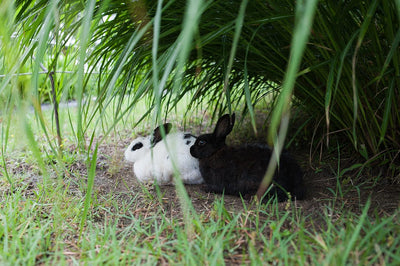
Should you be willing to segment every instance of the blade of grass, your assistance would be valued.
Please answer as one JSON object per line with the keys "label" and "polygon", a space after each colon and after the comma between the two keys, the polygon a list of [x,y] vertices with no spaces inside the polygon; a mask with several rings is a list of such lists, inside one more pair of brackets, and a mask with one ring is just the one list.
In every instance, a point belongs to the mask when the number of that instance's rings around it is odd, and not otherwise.
{"label": "blade of grass", "polygon": [[90,167],[87,178],[87,183],[84,207],[81,217],[79,231],[79,239],[81,239],[83,230],[86,223],[87,218],[90,207],[91,209],[92,198],[92,194],[94,182],[94,180],[96,173],[97,157],[98,147],[98,143],[97,143],[94,150],[92,157],[89,161],[90,161]]}
{"label": "blade of grass", "polygon": [[[44,178],[45,183],[47,181],[48,173],[42,155],[42,153],[39,148],[38,143],[35,138],[35,135],[30,124],[30,122],[26,116],[23,121],[23,127],[28,143],[28,145],[32,152],[34,157],[37,161],[40,169],[41,169],[43,178],[44,176]],[[24,115],[19,116],[24,118]],[[21,112],[23,112],[22,109]]]}
{"label": "blade of grass", "polygon": [[[163,1],[162,0],[158,0],[156,14],[154,20],[153,34],[152,61],[152,75],[153,87],[155,98],[155,107],[157,112],[156,115],[155,120],[157,120],[157,118],[161,116],[161,100],[163,91],[163,87],[159,87],[159,77],[158,73],[159,73],[157,61],[158,53],[157,55],[158,49],[158,44],[160,37],[159,38],[160,32],[160,27],[162,11],[162,5]],[[164,134],[164,130],[162,126],[162,134]]]}
{"label": "blade of grass", "polygon": [[46,9],[45,16],[45,20],[41,26],[43,27],[39,30],[38,37],[38,44],[36,54],[34,62],[32,78],[31,86],[33,90],[34,96],[38,99],[32,99],[40,102],[38,98],[39,96],[38,90],[38,86],[39,72],[41,68],[41,64],[44,60],[47,47],[49,40],[50,33],[55,22],[54,20],[56,17],[58,0],[52,0]]}
{"label": "blade of grass", "polygon": [[353,99],[353,125],[352,130],[354,146],[357,151],[358,149],[358,141],[356,131],[357,127],[356,127],[359,109],[359,98],[357,86],[356,69],[357,55],[371,22],[374,13],[377,7],[377,0],[375,0],[371,5],[363,22],[361,26],[360,30],[352,60],[352,77]]}
{"label": "blade of grass", "polygon": [[[269,164],[265,175],[256,194],[258,199],[261,199],[269,185],[270,185],[281,153],[286,135],[289,122],[289,112],[292,92],[294,88],[296,78],[300,65],[301,60],[310,32],[318,0],[310,0],[306,2],[300,1],[296,3],[296,21],[294,33],[292,41],[290,59],[285,76],[277,104],[273,111],[268,137],[270,143],[274,143],[274,151]],[[280,124],[279,135],[277,135],[278,130],[278,126]]]}
{"label": "blade of grass", "polygon": [[254,109],[251,100],[251,94],[249,85],[248,74],[247,63],[248,57],[248,53],[250,48],[250,44],[251,44],[256,34],[260,28],[258,28],[253,34],[252,38],[251,38],[246,50],[246,52],[244,64],[244,82],[245,96],[247,107],[249,111],[250,116],[253,129],[256,135],[257,135],[257,131],[255,118]]}
{"label": "blade of grass", "polygon": [[391,117],[391,112],[394,94],[395,78],[393,78],[388,89],[387,93],[384,113],[382,121],[380,139],[378,145],[379,145],[383,142],[387,132],[387,129],[390,117]]}
{"label": "blade of grass", "polygon": [[179,91],[180,86],[190,50],[191,50],[193,37],[196,31],[199,24],[199,20],[204,8],[204,0],[189,0],[185,10],[183,24],[183,28],[178,38],[178,44],[176,48],[180,50],[177,62],[174,89],[174,91]]}
{"label": "blade of grass", "polygon": [[327,134],[326,143],[327,141],[327,146],[329,146],[329,142],[330,114],[330,108],[332,97],[333,84],[334,76],[334,72],[336,67],[337,61],[337,57],[335,57],[331,64],[329,74],[328,76],[325,97],[325,114],[326,120]]}
{"label": "blade of grass", "polygon": [[[228,63],[226,67],[226,72],[225,77],[224,84],[223,88],[227,98],[227,102],[229,111],[229,113],[232,113],[231,107],[230,103],[231,103],[230,91],[231,89],[229,85],[229,79],[237,49],[238,44],[242,29],[244,22],[245,13],[248,1],[249,0],[242,0],[235,24],[235,30],[231,49]],[[246,75],[247,77],[247,72]]]}
{"label": "blade of grass", "polygon": [[10,129],[12,118],[12,112],[9,105],[11,101],[11,99],[8,100],[5,107],[6,113],[6,121],[2,121],[1,126],[1,155],[3,171],[3,174],[7,179],[10,185],[12,190],[14,190],[14,185],[10,175],[9,175],[7,167],[6,158],[6,153],[9,140]]}
{"label": "blade of grass", "polygon": [[361,230],[367,218],[368,211],[371,203],[371,201],[369,198],[367,202],[365,205],[362,213],[358,221],[357,225],[354,230],[349,241],[348,242],[344,251],[343,256],[341,256],[342,264],[344,265],[348,259],[349,255],[351,251],[354,247],[356,241],[359,236]]}
{"label": "blade of grass", "polygon": [[87,50],[91,32],[91,22],[93,17],[96,0],[88,0],[86,4],[83,14],[82,24],[80,29],[79,42],[80,47],[79,51],[78,60],[77,72],[76,91],[76,97],[78,106],[77,109],[78,113],[77,118],[77,135],[78,145],[82,151],[85,147],[84,135],[83,124],[83,119],[84,115],[83,110],[84,87],[84,83],[85,63],[87,54]]}

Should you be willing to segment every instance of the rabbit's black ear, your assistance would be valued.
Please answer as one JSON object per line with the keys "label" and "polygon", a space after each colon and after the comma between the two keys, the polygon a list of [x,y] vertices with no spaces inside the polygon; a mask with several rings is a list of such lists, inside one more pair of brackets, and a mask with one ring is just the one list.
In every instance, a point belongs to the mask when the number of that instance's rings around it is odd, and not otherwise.
{"label": "rabbit's black ear", "polygon": [[[152,146],[153,146],[158,143],[158,142],[162,140],[161,126],[159,126],[153,132],[153,136],[151,142]],[[165,134],[166,135],[168,134],[172,127],[172,124],[170,123],[165,123],[162,127],[164,128]]]}
{"label": "rabbit's black ear", "polygon": [[228,114],[224,114],[218,121],[216,127],[214,131],[214,136],[218,139],[225,139],[226,136],[232,131],[234,123],[235,117],[234,113],[232,116],[232,117]]}
{"label": "rabbit's black ear", "polygon": [[231,118],[231,129],[232,131],[235,121],[235,113],[232,113]]}

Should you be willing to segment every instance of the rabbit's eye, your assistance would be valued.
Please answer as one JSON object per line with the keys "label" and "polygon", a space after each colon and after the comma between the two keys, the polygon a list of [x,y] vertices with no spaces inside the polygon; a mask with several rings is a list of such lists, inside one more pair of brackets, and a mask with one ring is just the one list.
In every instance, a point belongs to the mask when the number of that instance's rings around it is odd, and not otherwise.
{"label": "rabbit's eye", "polygon": [[204,140],[200,140],[198,143],[199,146],[204,146],[208,143]]}
{"label": "rabbit's eye", "polygon": [[143,147],[143,144],[140,142],[136,144],[130,149],[133,151],[134,151]]}

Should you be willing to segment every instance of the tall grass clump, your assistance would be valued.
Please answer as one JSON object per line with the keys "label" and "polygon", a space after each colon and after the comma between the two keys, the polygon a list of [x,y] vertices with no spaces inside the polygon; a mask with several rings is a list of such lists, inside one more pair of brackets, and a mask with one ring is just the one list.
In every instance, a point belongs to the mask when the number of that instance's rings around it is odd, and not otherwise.
{"label": "tall grass clump", "polygon": [[400,146],[397,140],[400,132],[398,127],[399,117],[398,103],[399,87],[399,65],[400,17],[397,1],[373,1],[365,2],[351,1],[349,2],[321,3],[318,8],[309,45],[303,59],[302,74],[299,78],[296,96],[310,113],[314,111],[316,120],[321,119],[325,126],[321,128],[321,136],[328,145],[330,136],[337,134],[343,135],[366,160],[373,160],[377,158],[384,163],[389,163],[397,157]]}
{"label": "tall grass clump", "polygon": [[[144,97],[148,99],[149,112],[142,115],[147,117],[155,107],[156,121],[172,110],[184,95],[191,95],[190,109],[199,104],[206,104],[213,117],[240,108],[254,119],[253,106],[261,99],[271,95],[273,107],[280,91],[290,57],[290,51],[297,47],[291,41],[297,22],[294,15],[296,1],[284,1],[265,3],[258,1],[151,1],[141,0],[132,2],[98,1],[42,1],[38,2],[18,1],[15,6],[14,26],[11,35],[18,39],[21,65],[32,69],[32,91],[37,94],[39,62],[44,63],[49,71],[62,72],[55,75],[58,100],[72,92],[80,105],[78,120],[73,122],[77,139],[82,145],[89,124],[103,124],[95,116],[118,98],[119,103],[115,107],[115,121],[119,121],[133,110],[136,103]],[[399,93],[399,43],[400,39],[398,3],[394,0],[365,2],[356,1],[318,2],[309,40],[305,48],[294,88],[294,102],[307,118],[302,133],[314,132],[312,148],[326,147],[329,151],[332,137],[339,138],[342,143],[349,143],[367,162],[390,165],[399,157],[399,113],[397,100]],[[88,110],[89,96],[96,96],[95,109]],[[124,99],[130,103],[126,108],[122,104]],[[308,1],[300,1],[296,5],[303,6]]]}
{"label": "tall grass clump", "polygon": [[[253,116],[252,107],[267,95],[276,100],[289,62],[290,52],[297,44],[290,44],[297,22],[294,15],[295,1],[283,1],[268,3],[257,1],[201,1],[194,3],[181,0],[171,1],[149,1],[141,0],[132,2],[76,1],[43,1],[39,2],[19,1],[16,7],[16,26],[14,31],[24,45],[20,52],[29,51],[22,61],[25,65],[35,56],[37,62],[46,57],[47,69],[57,71],[62,60],[64,72],[55,76],[58,83],[57,95],[67,95],[73,88],[75,97],[80,103],[90,95],[97,97],[94,110],[90,111],[84,103],[79,109],[80,114],[75,124],[78,139],[81,143],[88,124],[102,123],[93,118],[96,113],[100,113],[115,99],[129,102],[128,107],[116,106],[114,119],[118,121],[127,114],[131,113],[137,101],[144,97],[149,99],[149,110],[156,108],[157,119],[169,112],[184,95],[190,94],[192,98],[189,108],[201,103],[209,105],[209,111],[215,117],[226,111],[242,108]],[[344,143],[348,143],[368,162],[390,165],[398,159],[399,143],[399,112],[398,108],[399,82],[399,22],[398,3],[393,0],[364,2],[356,1],[318,2],[309,40],[305,49],[294,89],[294,101],[303,113],[310,118],[304,128],[311,128],[300,133],[314,132],[313,148],[320,146],[330,148],[330,139],[338,137]],[[66,69],[75,71],[75,76],[65,74]],[[41,42],[51,44],[45,50]],[[29,46],[32,39],[37,44]],[[242,99],[248,104],[242,105]],[[95,83],[88,81],[94,78]]]}

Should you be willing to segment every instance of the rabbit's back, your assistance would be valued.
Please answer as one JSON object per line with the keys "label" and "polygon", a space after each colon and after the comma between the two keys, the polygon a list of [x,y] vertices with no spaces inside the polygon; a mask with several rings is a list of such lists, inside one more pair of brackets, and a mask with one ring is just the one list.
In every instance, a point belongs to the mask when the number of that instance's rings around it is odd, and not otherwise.
{"label": "rabbit's back", "polygon": [[[233,147],[226,146],[216,152],[213,156],[206,158],[200,160],[200,170],[209,191],[234,195],[239,195],[254,194],[257,190],[263,178],[268,166],[271,157],[272,151],[268,145],[260,144],[250,144],[245,146]],[[275,173],[273,180],[277,184],[283,187],[286,191],[293,192],[297,186],[302,186],[302,175],[299,167],[289,154],[284,153],[281,155],[279,167]],[[277,192],[279,200],[285,200],[287,196],[282,190],[278,189],[273,193]],[[302,198],[302,195],[299,190],[299,194]]]}
{"label": "rabbit's back", "polygon": [[217,151],[214,155],[200,160],[200,171],[210,191],[235,195],[252,193],[256,191],[260,183],[267,168],[271,153],[269,148],[258,145],[235,147],[226,147]]}
{"label": "rabbit's back", "polygon": [[[276,183],[282,186],[286,190],[291,193],[291,196],[299,200],[303,199],[305,195],[305,188],[303,182],[303,172],[301,168],[291,154],[286,151],[283,151],[280,157],[280,163],[275,173],[275,179]],[[279,196],[279,190],[278,192],[278,196],[287,198],[286,194],[282,195],[282,192]]]}

